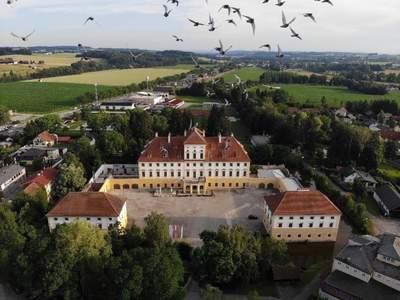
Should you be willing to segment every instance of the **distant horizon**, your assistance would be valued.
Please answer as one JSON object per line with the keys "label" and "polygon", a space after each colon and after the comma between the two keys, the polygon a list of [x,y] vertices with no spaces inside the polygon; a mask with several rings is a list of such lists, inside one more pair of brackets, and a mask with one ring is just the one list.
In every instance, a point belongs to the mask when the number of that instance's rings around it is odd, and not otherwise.
{"label": "distant horizon", "polygon": [[[131,47],[93,47],[88,45],[85,47],[95,50],[109,49],[113,50],[124,49],[136,50],[147,51],[155,51],[159,52],[166,51],[191,52],[196,53],[204,53],[217,54],[215,50],[212,49],[208,50],[194,49],[190,50],[170,49],[167,48],[163,49],[137,48]],[[355,51],[324,50],[323,51],[313,50],[289,50],[283,52],[290,53],[321,53],[354,54],[377,55],[400,56],[400,52],[398,53],[369,52]],[[1,48],[23,49],[42,48],[73,48],[78,46],[74,45],[69,45],[33,45],[25,47],[21,46],[9,46],[5,45],[0,47]],[[276,49],[272,49],[271,51],[267,51],[258,49],[233,49],[229,52],[246,52],[269,53],[277,53]],[[77,48],[77,52],[79,52]]]}

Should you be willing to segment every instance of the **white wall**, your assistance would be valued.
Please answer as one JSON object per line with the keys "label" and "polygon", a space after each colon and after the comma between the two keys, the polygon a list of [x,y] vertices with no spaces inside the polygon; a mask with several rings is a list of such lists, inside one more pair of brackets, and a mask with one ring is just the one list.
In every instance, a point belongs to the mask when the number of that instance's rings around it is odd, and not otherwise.
{"label": "white wall", "polygon": [[[314,216],[306,215],[302,216],[298,215],[288,216],[283,216],[274,215],[272,218],[272,227],[276,228],[338,228],[340,223],[340,216],[328,215],[312,215]],[[267,209],[266,203],[265,205],[268,212],[269,208]],[[280,223],[283,226],[279,226]],[[299,225],[302,224],[302,227]],[[309,225],[312,224],[312,227]],[[322,224],[322,227],[319,225]],[[292,226],[290,227],[290,223]]]}
{"label": "white wall", "polygon": [[373,277],[376,281],[380,282],[385,285],[398,291],[400,291],[400,281],[386,276],[377,272],[374,272]]}
{"label": "white wall", "polygon": [[335,258],[333,263],[332,270],[333,273],[336,270],[340,271],[358,279],[363,281],[367,283],[371,280],[371,275],[355,268],[351,266],[336,259]]}
{"label": "white wall", "polygon": [[101,225],[101,230],[102,229],[107,230],[109,226],[115,224],[119,219],[115,217],[89,217],[83,216],[77,217],[73,217],[67,216],[69,217],[48,217],[48,219],[49,229],[52,230],[58,225],[69,223],[70,223],[77,220],[90,222],[93,226],[98,227]]}
{"label": "white wall", "polygon": [[139,164],[139,178],[172,178],[191,179],[203,177],[230,178],[238,178],[249,177],[250,173],[250,164],[247,162],[212,162],[212,163],[200,161],[187,161],[183,162],[163,162],[143,163]]}
{"label": "white wall", "polygon": [[14,183],[21,179],[22,178],[26,175],[26,169],[24,168],[17,174],[16,174],[3,183],[1,184],[0,189],[2,191],[6,190],[9,187]]}

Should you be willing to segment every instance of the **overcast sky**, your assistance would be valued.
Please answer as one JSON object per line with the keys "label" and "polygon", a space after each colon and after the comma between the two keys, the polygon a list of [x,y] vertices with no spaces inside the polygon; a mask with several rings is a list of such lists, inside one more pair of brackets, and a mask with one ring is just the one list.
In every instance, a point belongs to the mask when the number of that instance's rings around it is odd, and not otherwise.
{"label": "overcast sky", "polygon": [[[6,0],[0,0],[0,46],[20,46],[24,44],[9,35],[11,31],[23,35],[35,29],[36,32],[26,46],[43,45],[74,45],[79,43],[95,47],[127,47],[149,49],[210,50],[217,46],[219,39],[237,50],[253,50],[266,42],[275,46],[278,42],[284,50],[327,51],[348,51],[390,53],[400,54],[399,32],[400,24],[400,0],[332,0],[334,7],[312,0],[287,0],[283,7],[274,6],[276,0],[272,0],[267,4],[261,4],[262,0],[208,0],[208,7],[205,0],[181,0],[178,9],[169,4],[173,10],[169,18],[163,18],[163,1],[157,0],[19,0],[11,6],[6,5]],[[224,22],[228,17],[225,11],[217,12],[221,5],[226,3],[241,8],[243,14],[255,17],[257,29],[253,37],[250,25],[234,16],[238,23],[238,28]],[[218,28],[215,32],[208,32],[206,28],[193,28],[186,18],[191,18],[207,23],[209,12],[215,17]],[[291,38],[289,30],[280,28],[282,9],[288,18],[297,17],[292,27],[303,36],[303,41]],[[312,12],[317,19],[317,25],[300,15],[306,12]],[[87,16],[94,16],[99,24],[82,25]],[[181,44],[175,43],[170,35],[177,34],[186,41]]]}

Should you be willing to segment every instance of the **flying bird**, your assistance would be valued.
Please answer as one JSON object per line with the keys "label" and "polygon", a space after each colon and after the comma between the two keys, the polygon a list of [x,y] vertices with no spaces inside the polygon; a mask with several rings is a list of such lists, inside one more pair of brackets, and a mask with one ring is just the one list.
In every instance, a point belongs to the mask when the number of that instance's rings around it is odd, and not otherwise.
{"label": "flying bird", "polygon": [[11,31],[11,35],[15,37],[16,38],[20,39],[24,42],[26,42],[29,38],[31,36],[35,33],[35,30],[32,31],[32,32],[27,35],[23,36],[20,36],[12,32]]}
{"label": "flying bird", "polygon": [[192,56],[191,57],[191,58],[196,68],[201,68],[201,67],[197,60]]}
{"label": "flying bird", "polygon": [[167,18],[170,14],[172,11],[172,9],[169,9],[165,4],[163,5],[164,9],[164,17],[166,17]]}
{"label": "flying bird", "polygon": [[204,24],[194,20],[191,19],[187,19],[192,23],[193,23],[194,27],[203,26],[204,26]]}
{"label": "flying bird", "polygon": [[230,24],[234,24],[233,25],[237,26],[236,22],[232,19],[227,19],[229,20],[225,20]]}
{"label": "flying bird", "polygon": [[284,5],[285,3],[285,1],[279,0],[278,0],[276,4],[275,5],[280,7]]}
{"label": "flying bird", "polygon": [[183,42],[183,39],[178,37],[177,35],[172,35],[172,36],[176,41],[177,42]]}
{"label": "flying bird", "polygon": [[137,60],[140,56],[144,55],[144,52],[140,53],[135,55],[130,49],[129,51],[130,57],[131,57],[133,61],[137,61]]}
{"label": "flying bird", "polygon": [[333,6],[334,6],[332,2],[329,0],[323,0],[322,3],[327,3]]}
{"label": "flying bird", "polygon": [[253,35],[255,35],[256,26],[255,23],[255,19],[248,16],[244,16],[246,15],[243,16],[247,19],[246,22],[250,24],[251,24],[252,28]]}
{"label": "flying bird", "polygon": [[286,17],[283,11],[282,12],[282,23],[281,28],[288,28],[290,25],[291,24],[296,20],[295,16],[291,21],[287,22]]}
{"label": "flying bird", "polygon": [[260,49],[264,48],[268,48],[269,51],[271,51],[271,47],[270,44],[265,44],[259,47]]}
{"label": "flying bird", "polygon": [[14,3],[15,2],[17,2],[17,0],[7,0],[7,4],[10,5]]}
{"label": "flying bird", "polygon": [[230,5],[226,4],[222,6],[219,10],[219,13],[222,9],[226,9],[228,12],[229,17],[231,13],[231,9]]}
{"label": "flying bird", "polygon": [[223,44],[221,40],[219,40],[219,47],[216,47],[215,50],[218,51],[221,56],[224,56],[232,47],[232,45],[226,49],[225,50]]}
{"label": "flying bird", "polygon": [[231,7],[233,11],[233,14],[237,13],[236,14],[240,17],[238,18],[242,19],[241,9],[240,8],[232,7]]}
{"label": "flying bird", "polygon": [[170,2],[173,4],[176,4],[177,7],[179,5],[179,1],[177,0],[167,0],[167,3]]}
{"label": "flying bird", "polygon": [[299,39],[302,40],[301,36],[297,33],[290,27],[290,30],[292,33],[291,37],[294,37]]}
{"label": "flying bird", "polygon": [[85,25],[89,22],[95,22],[95,21],[94,17],[91,16],[89,17],[84,21],[83,25]]}
{"label": "flying bird", "polygon": [[316,23],[316,20],[313,14],[311,13],[305,13],[302,15],[306,18],[309,18]]}
{"label": "flying bird", "polygon": [[277,46],[278,51],[277,52],[277,58],[283,58],[284,56],[284,55],[281,49],[279,43]]}

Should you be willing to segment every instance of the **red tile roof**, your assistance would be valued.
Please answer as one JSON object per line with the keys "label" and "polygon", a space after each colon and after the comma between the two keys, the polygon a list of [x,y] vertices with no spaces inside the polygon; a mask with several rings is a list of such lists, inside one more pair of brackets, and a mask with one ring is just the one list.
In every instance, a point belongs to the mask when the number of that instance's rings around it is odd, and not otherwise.
{"label": "red tile roof", "polygon": [[58,170],[53,168],[47,168],[33,176],[29,178],[25,184],[25,187],[24,192],[28,193],[29,194],[33,194],[37,192],[39,188],[43,188],[44,187],[55,179],[58,174]]}
{"label": "red tile roof", "polygon": [[186,139],[185,138],[184,144],[197,145],[202,145],[207,144],[207,143],[204,136],[205,135],[203,131],[197,128],[193,128]]}
{"label": "red tile roof", "polygon": [[400,141],[400,132],[398,132],[391,130],[382,130],[380,133],[381,137],[386,140],[396,141]]}
{"label": "red tile roof", "polygon": [[191,133],[187,138],[182,136],[171,137],[171,142],[168,144],[168,138],[164,137],[155,137],[146,147],[139,158],[138,162],[177,162],[184,161],[184,145],[188,143],[190,144],[194,142],[200,144],[200,141],[205,143],[206,147],[205,157],[204,161],[217,162],[250,162],[250,159],[242,144],[233,136],[226,137],[222,137],[220,144],[218,137],[204,137],[198,134],[201,132],[196,131]]}
{"label": "red tile roof", "polygon": [[53,134],[51,134],[47,131],[44,131],[38,135],[37,138],[38,138],[43,141],[52,142],[56,142],[57,140],[57,135]]}
{"label": "red tile roof", "polygon": [[77,192],[75,193],[69,193],[56,204],[56,206],[46,215],[50,217],[72,216],[105,217],[118,217],[126,201],[125,199],[107,193],[93,192]]}
{"label": "red tile roof", "polygon": [[68,136],[59,136],[58,139],[58,143],[68,143],[72,142],[73,138],[72,140],[72,137]]}
{"label": "red tile roof", "polygon": [[271,210],[274,215],[340,215],[341,211],[331,202],[329,198],[320,192],[308,191],[296,191],[292,192],[287,192],[273,196],[269,196],[265,197],[265,201]]}

